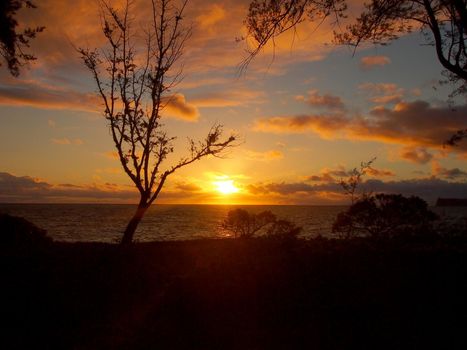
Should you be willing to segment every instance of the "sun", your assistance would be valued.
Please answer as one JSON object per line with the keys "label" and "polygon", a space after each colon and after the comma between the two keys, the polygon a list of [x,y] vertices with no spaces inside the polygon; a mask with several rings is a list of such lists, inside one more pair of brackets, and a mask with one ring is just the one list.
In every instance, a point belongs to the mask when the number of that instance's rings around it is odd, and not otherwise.
{"label": "sun", "polygon": [[239,191],[239,189],[234,185],[233,180],[225,180],[221,181],[217,181],[212,183],[216,186],[217,191],[223,194],[231,194],[235,193]]}

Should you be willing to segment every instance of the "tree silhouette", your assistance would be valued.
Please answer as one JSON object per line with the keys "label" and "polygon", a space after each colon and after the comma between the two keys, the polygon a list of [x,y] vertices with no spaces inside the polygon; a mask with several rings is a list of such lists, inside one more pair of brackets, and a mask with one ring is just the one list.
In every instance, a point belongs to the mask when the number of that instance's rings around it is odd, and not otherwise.
{"label": "tree silhouette", "polygon": [[[434,47],[439,61],[445,69],[464,84],[467,80],[467,53],[466,46],[467,12],[465,0],[373,0],[364,4],[364,9],[360,16],[342,32],[335,32],[335,39],[338,43],[356,46],[367,40],[377,44],[385,44],[417,29],[426,33],[431,31],[431,37],[427,39]],[[279,35],[293,28],[307,18],[314,21],[322,21],[331,16],[335,23],[345,16],[347,8],[347,0],[252,0],[246,22],[248,31],[257,43],[257,47],[250,53],[254,56],[270,41]]]}
{"label": "tree silhouette", "polygon": [[182,55],[184,46],[190,35],[190,29],[182,26],[182,22],[187,0],[181,2],[179,6],[172,0],[152,0],[148,15],[151,19],[150,25],[145,34],[145,44],[138,50],[136,34],[133,29],[130,12],[132,3],[128,0],[120,12],[105,1],[101,1],[102,30],[108,45],[102,49],[78,48],[84,63],[91,72],[104,105],[104,114],[109,124],[111,133],[122,167],[138,189],[140,197],[136,212],[129,222],[124,232],[121,243],[128,244],[132,242],[135,231],[140,221],[149,207],[159,195],[168,177],[179,169],[209,155],[220,156],[222,152],[233,145],[236,137],[232,135],[222,140],[222,125],[214,125],[202,141],[189,140],[189,154],[174,164],[163,167],[168,155],[174,151],[173,142],[175,138],[167,135],[161,123],[162,113],[173,97],[171,90],[180,81],[181,69],[174,71],[174,65]]}
{"label": "tree silhouette", "polygon": [[398,194],[387,194],[382,193],[370,196],[366,196],[357,200],[344,212],[339,213],[332,227],[332,231],[339,233],[345,238],[350,238],[356,235],[368,235],[374,238],[388,238],[403,234],[419,234],[428,232],[431,228],[431,222],[437,218],[436,214],[429,210],[426,202],[420,198],[413,196],[408,198]]}
{"label": "tree silhouette", "polygon": [[233,233],[235,238],[239,237],[242,238],[249,238],[259,231],[263,228],[267,226],[276,222],[276,216],[270,211],[264,211],[257,214],[253,214],[243,209],[235,209],[228,212],[227,218],[221,224],[222,228]]}
{"label": "tree silhouette", "polygon": [[345,179],[341,179],[339,183],[343,189],[345,194],[349,196],[352,204],[357,200],[366,196],[370,194],[364,193],[358,196],[357,190],[362,181],[362,177],[365,175],[367,171],[372,169],[371,166],[375,162],[376,158],[372,158],[369,162],[361,162],[359,169],[355,168],[348,172],[348,177]]}
{"label": "tree silhouette", "polygon": [[302,229],[302,228],[287,220],[279,219],[270,211],[264,211],[257,214],[251,213],[244,209],[238,208],[239,209],[230,210],[221,224],[222,228],[233,233],[235,238],[250,238],[263,231],[265,237],[280,239],[295,239]]}
{"label": "tree silhouette", "polygon": [[29,46],[30,40],[35,38],[37,34],[43,31],[46,27],[27,28],[22,32],[17,32],[18,22],[16,18],[17,12],[24,7],[29,8],[37,8],[32,0],[2,0],[0,3],[0,54],[6,63],[11,74],[16,77],[19,76],[20,68],[29,62],[35,60],[35,56],[25,51]]}

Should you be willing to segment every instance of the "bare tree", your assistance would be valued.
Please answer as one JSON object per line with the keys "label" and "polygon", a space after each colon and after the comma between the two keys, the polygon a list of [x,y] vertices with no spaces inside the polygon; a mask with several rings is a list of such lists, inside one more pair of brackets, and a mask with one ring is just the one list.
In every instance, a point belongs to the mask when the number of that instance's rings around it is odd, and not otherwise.
{"label": "bare tree", "polygon": [[33,54],[26,52],[29,47],[30,40],[34,39],[38,33],[42,32],[46,28],[42,26],[32,28],[28,27],[21,32],[17,32],[18,23],[17,18],[17,12],[23,8],[37,8],[32,0],[2,0],[0,3],[0,55],[6,63],[9,71],[15,77],[19,76],[20,68],[36,58]]}
{"label": "bare tree", "polygon": [[358,200],[362,199],[371,195],[371,193],[363,192],[359,195],[357,194],[358,187],[362,182],[362,178],[368,171],[372,169],[372,164],[376,161],[376,156],[367,162],[361,162],[360,169],[354,168],[348,172],[346,179],[341,179],[339,183],[343,189],[345,194],[348,195],[351,201],[351,204],[353,204]]}
{"label": "bare tree", "polygon": [[197,142],[189,140],[189,154],[172,165],[165,166],[168,155],[174,151],[173,142],[175,138],[167,135],[161,123],[163,109],[170,103],[173,87],[180,81],[181,69],[175,70],[175,64],[182,55],[184,46],[190,36],[190,29],[182,26],[182,22],[187,1],[183,1],[177,6],[174,0],[151,0],[149,15],[151,19],[149,27],[144,34],[145,42],[139,52],[137,48],[138,37],[132,28],[131,9],[131,1],[127,0],[122,11],[115,10],[107,1],[100,1],[102,30],[108,45],[103,49],[78,49],[85,65],[91,72],[104,105],[104,114],[109,124],[111,133],[122,167],[138,189],[140,196],[140,200],[135,213],[129,222],[124,232],[121,243],[128,244],[132,242],[135,231],[140,221],[149,207],[159,195],[168,177],[179,169],[209,155],[218,156],[228,148],[233,146],[236,137],[232,135],[222,140],[222,125],[214,125],[204,140]]}

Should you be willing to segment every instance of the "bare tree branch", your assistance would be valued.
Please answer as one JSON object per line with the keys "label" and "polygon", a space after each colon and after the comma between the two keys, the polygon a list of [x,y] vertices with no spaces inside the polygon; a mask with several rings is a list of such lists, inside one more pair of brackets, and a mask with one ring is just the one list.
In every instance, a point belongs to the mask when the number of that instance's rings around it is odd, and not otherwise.
{"label": "bare tree branch", "polygon": [[132,2],[127,0],[122,10],[114,9],[107,0],[101,0],[100,5],[102,31],[107,42],[107,47],[100,49],[77,48],[83,61],[91,73],[104,106],[104,116],[108,120],[111,133],[123,169],[133,182],[140,193],[140,200],[136,213],[129,223],[123,236],[122,243],[130,243],[139,222],[147,209],[157,198],[166,182],[167,178],[177,170],[209,155],[217,156],[234,145],[236,138],[235,134],[222,140],[222,125],[213,125],[205,140],[198,142],[190,141],[189,155],[181,159],[178,163],[162,168],[169,154],[174,152],[173,142],[176,138],[170,136],[164,131],[161,123],[162,111],[171,100],[172,90],[181,77],[181,71],[173,68],[182,55],[184,47],[191,34],[191,29],[181,25],[188,0],[182,0],[178,7],[175,0],[151,0],[151,18],[149,28],[145,31],[144,46],[138,45],[141,40],[133,29],[133,21],[131,16]]}

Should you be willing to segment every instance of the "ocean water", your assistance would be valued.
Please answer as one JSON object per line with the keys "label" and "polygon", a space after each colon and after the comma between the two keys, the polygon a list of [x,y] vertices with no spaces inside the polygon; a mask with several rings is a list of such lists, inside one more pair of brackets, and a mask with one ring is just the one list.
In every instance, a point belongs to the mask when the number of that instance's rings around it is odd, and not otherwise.
{"label": "ocean water", "polygon": [[[135,240],[139,242],[165,240],[184,240],[202,238],[213,238],[228,237],[232,234],[221,229],[221,223],[229,211],[236,208],[242,208],[255,213],[270,209],[278,218],[289,220],[303,228],[301,236],[312,237],[319,235],[327,236],[331,234],[331,228],[337,214],[346,208],[342,206],[242,206],[220,205],[153,205],[146,213],[135,234]],[[48,233],[54,240],[70,242],[84,241],[105,242],[115,242],[120,239],[127,223],[135,211],[135,205],[81,204],[0,204],[0,213],[5,213],[26,218],[41,228],[46,229]]]}
{"label": "ocean water", "polygon": [[[227,215],[228,211],[237,208],[242,208],[254,213],[270,210],[279,218],[289,220],[302,228],[301,237],[310,238],[320,235],[327,237],[332,237],[331,227],[338,213],[345,210],[346,206],[262,206],[202,205],[153,205],[147,212],[137,229],[134,239],[139,242],[170,240],[185,240],[203,238],[219,238],[232,236],[230,232],[224,231],[221,227],[221,223]],[[80,204],[0,204],[0,213],[5,213],[26,218],[41,228],[46,229],[48,233],[54,240],[70,242],[84,241],[103,242],[113,243],[119,241],[127,223],[135,211],[136,205]],[[432,207],[432,208],[444,221],[463,216],[467,217],[467,207],[447,208]]]}

